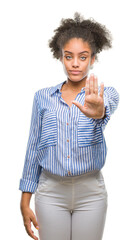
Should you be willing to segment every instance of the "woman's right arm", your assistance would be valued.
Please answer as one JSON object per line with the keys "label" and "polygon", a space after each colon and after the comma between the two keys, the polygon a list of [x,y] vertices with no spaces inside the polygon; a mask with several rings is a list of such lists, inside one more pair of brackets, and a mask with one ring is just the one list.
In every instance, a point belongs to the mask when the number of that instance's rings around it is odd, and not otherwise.
{"label": "woman's right arm", "polygon": [[41,173],[42,168],[39,163],[38,158],[38,146],[40,141],[41,133],[41,126],[42,126],[40,113],[37,97],[37,91],[34,96],[32,111],[31,121],[29,135],[26,152],[25,158],[23,171],[22,174],[22,178],[20,179],[19,190],[21,190],[23,192],[29,192],[34,193],[38,187],[39,177]]}
{"label": "woman's right arm", "polygon": [[36,191],[38,185],[39,177],[41,173],[42,168],[39,164],[37,157],[37,148],[40,140],[41,130],[41,118],[39,113],[39,109],[37,97],[37,93],[35,93],[34,98],[32,110],[32,115],[31,120],[30,129],[27,147],[22,177],[20,180],[20,183],[19,188],[22,192],[21,200],[20,204],[21,212],[23,217],[24,225],[29,236],[36,240],[38,240],[38,239],[34,234],[34,233],[31,229],[31,221],[36,228],[38,224],[36,218],[33,212],[30,208],[30,202],[32,194]]}
{"label": "woman's right arm", "polygon": [[25,228],[29,236],[36,240],[38,240],[38,239],[34,234],[34,233],[31,228],[31,221],[36,229],[38,229],[39,228],[35,215],[31,209],[30,206],[30,202],[32,194],[31,192],[22,192],[21,200],[20,203],[20,207],[23,218]]}

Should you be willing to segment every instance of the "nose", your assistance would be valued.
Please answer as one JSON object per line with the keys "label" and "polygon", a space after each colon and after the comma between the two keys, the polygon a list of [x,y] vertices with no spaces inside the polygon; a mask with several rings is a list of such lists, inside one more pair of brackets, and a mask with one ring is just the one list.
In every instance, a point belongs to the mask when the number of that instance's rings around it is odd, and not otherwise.
{"label": "nose", "polygon": [[77,58],[73,58],[72,65],[72,67],[76,68],[79,67],[79,62]]}

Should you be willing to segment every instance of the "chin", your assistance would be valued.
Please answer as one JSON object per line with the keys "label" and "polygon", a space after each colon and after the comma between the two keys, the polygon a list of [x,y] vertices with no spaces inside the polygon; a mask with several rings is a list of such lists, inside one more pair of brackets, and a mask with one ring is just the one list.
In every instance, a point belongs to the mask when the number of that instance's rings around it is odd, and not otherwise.
{"label": "chin", "polygon": [[67,76],[69,80],[70,79],[72,81],[79,81],[83,80],[86,76],[87,75],[83,76],[79,76],[79,75],[74,76],[76,75],[72,76],[68,76],[70,75]]}

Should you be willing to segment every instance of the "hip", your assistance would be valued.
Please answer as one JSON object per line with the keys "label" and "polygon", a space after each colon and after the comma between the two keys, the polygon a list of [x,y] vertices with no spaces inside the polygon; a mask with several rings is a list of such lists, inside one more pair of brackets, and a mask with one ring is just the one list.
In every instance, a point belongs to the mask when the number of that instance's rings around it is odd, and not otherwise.
{"label": "hip", "polygon": [[41,195],[45,196],[51,193],[52,192],[59,195],[66,196],[72,196],[72,195],[77,198],[80,197],[93,196],[97,197],[98,193],[101,197],[107,198],[107,192],[105,184],[105,181],[102,173],[101,170],[96,170],[83,174],[80,175],[67,177],[68,176],[63,177],[58,175],[51,174],[51,173],[45,170],[43,170],[40,176],[37,190],[36,191],[36,195]]}

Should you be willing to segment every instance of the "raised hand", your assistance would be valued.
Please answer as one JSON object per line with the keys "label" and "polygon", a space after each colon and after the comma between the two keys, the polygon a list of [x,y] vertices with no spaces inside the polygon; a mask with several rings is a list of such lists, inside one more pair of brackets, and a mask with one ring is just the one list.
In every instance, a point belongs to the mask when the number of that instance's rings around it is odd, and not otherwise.
{"label": "raised hand", "polygon": [[100,86],[101,86],[99,96],[98,93],[98,81],[97,77],[95,77],[92,73],[89,78],[86,79],[85,90],[85,97],[84,106],[75,100],[71,102],[76,105],[87,117],[96,119],[100,119],[104,117],[105,113],[104,101],[103,97],[104,93],[104,85],[102,82]]}

